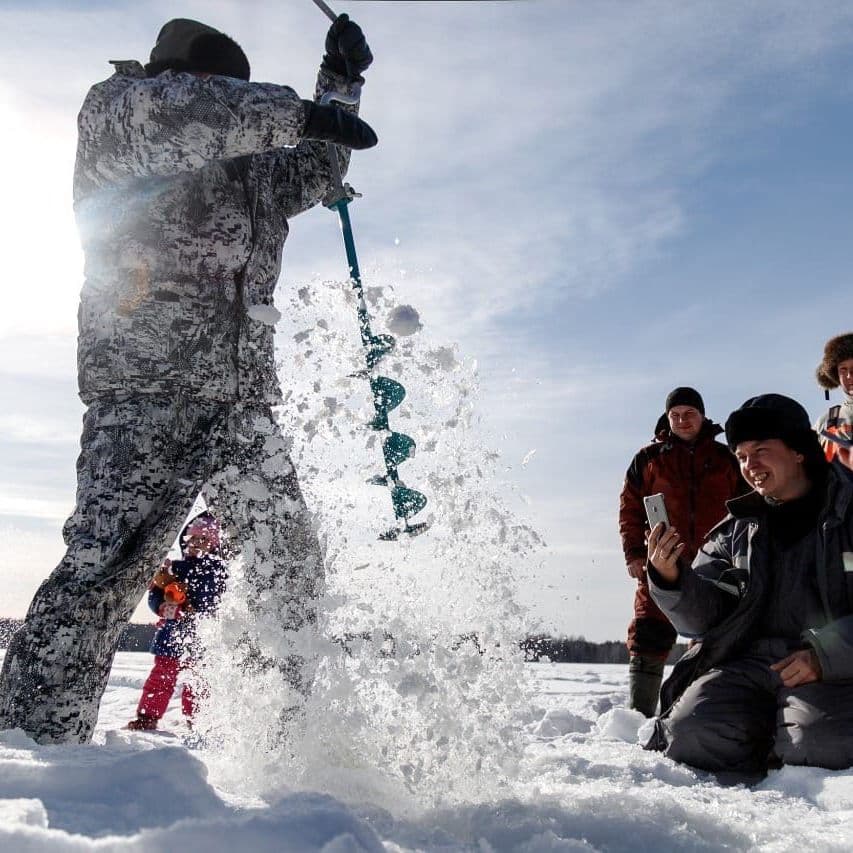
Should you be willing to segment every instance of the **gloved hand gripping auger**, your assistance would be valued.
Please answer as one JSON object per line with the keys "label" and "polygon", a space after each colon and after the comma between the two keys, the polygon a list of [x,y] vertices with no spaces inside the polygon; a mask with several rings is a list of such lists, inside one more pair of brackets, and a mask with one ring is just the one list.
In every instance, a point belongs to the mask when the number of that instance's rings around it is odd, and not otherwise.
{"label": "gloved hand gripping auger", "polygon": [[[386,434],[382,444],[385,472],[372,478],[367,482],[389,488],[397,525],[379,536],[380,540],[396,540],[401,533],[419,534],[429,527],[427,523],[410,524],[409,519],[425,507],[428,499],[421,492],[408,488],[398,475],[398,466],[415,453],[416,443],[409,435],[391,430],[388,420],[388,413],[398,407],[404,399],[406,392],[402,384],[388,377],[378,375],[374,369],[381,359],[394,348],[395,339],[388,334],[373,335],[362,285],[348,208],[350,202],[361,195],[342,180],[335,145],[328,141],[327,146],[332,172],[332,189],[323,201],[323,205],[338,212],[349,269],[350,280],[357,297],[357,314],[361,338],[365,353],[366,369],[358,374],[368,379],[372,393],[374,416],[367,427]],[[327,104],[332,101],[348,104],[358,103],[359,95],[350,96],[329,92],[322,97],[320,103]],[[322,0],[313,0],[333,22],[337,17]]]}

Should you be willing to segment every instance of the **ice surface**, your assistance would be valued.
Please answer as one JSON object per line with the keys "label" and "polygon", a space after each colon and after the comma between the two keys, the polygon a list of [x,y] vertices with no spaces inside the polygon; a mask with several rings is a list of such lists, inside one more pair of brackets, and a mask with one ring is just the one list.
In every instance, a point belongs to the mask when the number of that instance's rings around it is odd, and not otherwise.
{"label": "ice surface", "polygon": [[[241,790],[224,790],[211,783],[207,768],[219,760],[216,744],[188,752],[180,740],[118,730],[133,712],[151,657],[141,653],[118,654],[92,746],[39,746],[19,732],[4,732],[0,738],[0,849],[25,853],[111,851],[204,851],[210,853],[293,851],[511,851],[521,853],[556,851],[762,851],[849,851],[853,846],[853,771],[829,771],[813,768],[784,768],[753,788],[720,786],[710,777],[643,750],[626,736],[637,729],[635,714],[627,710],[627,667],[608,665],[530,664],[538,687],[520,731],[518,764],[507,788],[493,799],[423,806],[407,815],[396,814],[369,797],[353,803],[328,793],[329,776],[317,775],[313,790],[284,792],[264,802]],[[164,727],[180,736],[184,731],[177,696],[166,715]],[[399,782],[396,790],[402,800],[412,797]],[[378,791],[381,802],[394,792]]]}

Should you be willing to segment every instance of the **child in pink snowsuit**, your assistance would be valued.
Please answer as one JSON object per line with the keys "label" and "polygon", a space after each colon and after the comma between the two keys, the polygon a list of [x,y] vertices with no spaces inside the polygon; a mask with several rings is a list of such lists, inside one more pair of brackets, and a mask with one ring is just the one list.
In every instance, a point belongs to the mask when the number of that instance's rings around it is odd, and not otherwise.
{"label": "child in pink snowsuit", "polygon": [[[136,718],[126,725],[129,730],[154,730],[165,713],[176,686],[179,673],[191,666],[195,643],[195,618],[197,614],[213,614],[225,589],[227,573],[226,566],[220,555],[219,523],[208,513],[202,513],[188,524],[181,536],[182,560],[166,560],[149,587],[148,602],[151,609],[161,617],[150,650],[155,656],[155,663],[143,687]],[[191,687],[185,683],[182,690],[181,701],[183,714],[190,722],[195,709],[195,701]]]}

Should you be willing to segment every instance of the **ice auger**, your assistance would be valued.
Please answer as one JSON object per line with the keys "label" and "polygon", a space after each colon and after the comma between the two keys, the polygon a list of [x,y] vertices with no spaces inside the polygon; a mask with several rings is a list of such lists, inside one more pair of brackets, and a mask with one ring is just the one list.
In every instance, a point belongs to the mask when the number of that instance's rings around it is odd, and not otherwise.
{"label": "ice auger", "polygon": [[[397,381],[377,373],[375,369],[382,358],[394,349],[395,339],[389,334],[373,334],[362,285],[348,208],[353,199],[361,196],[348,184],[343,183],[334,143],[327,143],[332,175],[332,188],[323,201],[324,206],[338,212],[349,269],[351,284],[356,295],[358,324],[365,355],[366,369],[357,375],[369,379],[372,395],[374,416],[368,424],[369,428],[385,434],[382,444],[385,472],[370,479],[369,483],[389,488],[397,525],[378,536],[382,540],[395,540],[402,533],[413,535],[422,532],[428,527],[427,523],[410,524],[409,519],[425,507],[427,499],[423,493],[407,487],[398,474],[398,466],[415,453],[416,443],[409,435],[391,430],[387,414],[400,405],[406,394],[405,388]],[[320,99],[323,105],[335,100],[345,104],[356,104],[360,97],[328,92]],[[333,22],[337,16],[323,0],[313,1]]]}

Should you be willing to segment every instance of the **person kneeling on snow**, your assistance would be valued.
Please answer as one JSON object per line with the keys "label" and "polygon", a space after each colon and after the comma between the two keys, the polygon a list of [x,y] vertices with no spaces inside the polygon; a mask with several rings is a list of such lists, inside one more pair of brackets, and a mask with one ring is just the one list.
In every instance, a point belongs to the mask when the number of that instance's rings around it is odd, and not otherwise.
{"label": "person kneeling on snow", "polygon": [[[214,614],[225,588],[227,575],[226,565],[220,555],[220,531],[218,521],[208,513],[202,513],[189,523],[180,538],[183,559],[174,561],[166,560],[149,587],[148,601],[150,609],[161,617],[150,648],[156,661],[143,687],[136,718],[127,724],[127,729],[153,731],[165,713],[176,686],[179,672],[189,668],[197,657],[195,630],[196,616]],[[183,715],[191,722],[195,707],[195,698],[190,684],[184,684],[181,697]]]}
{"label": "person kneeling on snow", "polygon": [[728,502],[729,515],[710,533],[690,569],[679,560],[685,546],[678,530],[657,525],[648,538],[649,580],[654,599],[682,635],[698,639],[675,666],[661,693],[662,712],[647,748],[663,751],[671,758],[700,769],[752,777],[782,763],[840,769],[853,766],[853,477],[848,469],[827,462],[804,407],[786,396],[767,394],[750,399],[727,419],[726,437],[753,492]]}

